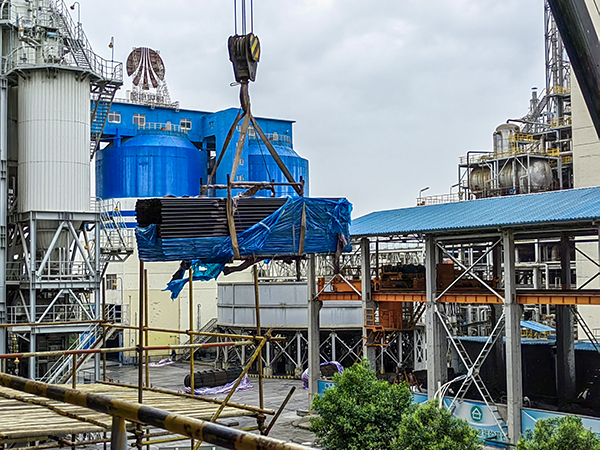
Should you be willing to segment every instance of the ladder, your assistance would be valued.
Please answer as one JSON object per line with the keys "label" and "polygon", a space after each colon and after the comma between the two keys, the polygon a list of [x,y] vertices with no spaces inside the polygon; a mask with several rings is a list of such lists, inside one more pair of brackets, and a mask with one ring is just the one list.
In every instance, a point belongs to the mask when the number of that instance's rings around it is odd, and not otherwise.
{"label": "ladder", "polygon": [[102,231],[101,238],[101,253],[110,255],[123,253],[127,254],[131,254],[133,250],[132,234],[121,214],[119,204],[112,199],[104,200],[97,198],[96,201],[99,206],[101,227]]}
{"label": "ladder", "polygon": [[488,408],[505,437],[508,437],[508,427],[501,415],[497,406],[479,374],[479,369],[489,354],[499,336],[501,335],[504,329],[505,315],[502,315],[478,356],[474,363],[459,338],[450,332],[451,327],[451,323],[445,313],[436,304],[436,311],[456,351],[467,369],[467,375],[461,387],[449,407],[450,411],[453,411],[455,403],[462,401],[472,383],[475,385],[484,402]]}
{"label": "ladder", "polygon": [[[213,318],[205,324],[199,331],[207,333],[212,332],[215,328],[218,321],[217,318]],[[194,335],[193,340],[193,344],[202,344],[207,342],[213,337],[206,335]],[[191,351],[190,353],[191,348],[183,348],[178,359],[178,360],[183,361],[181,360],[186,360],[190,357]],[[189,343],[189,340],[185,343]]]}
{"label": "ladder", "polygon": [[92,85],[91,96],[92,105],[91,124],[90,159],[93,159],[95,153],[98,149],[107,120],[109,112],[113,103],[116,92],[120,87],[121,83],[109,80],[105,80]]}

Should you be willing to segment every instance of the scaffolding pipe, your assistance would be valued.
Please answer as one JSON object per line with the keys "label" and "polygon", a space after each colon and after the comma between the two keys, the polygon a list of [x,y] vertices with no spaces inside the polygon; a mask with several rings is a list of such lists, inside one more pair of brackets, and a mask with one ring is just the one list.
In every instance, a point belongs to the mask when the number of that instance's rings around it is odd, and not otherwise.
{"label": "scaffolding pipe", "polygon": [[292,443],[288,443],[264,436],[247,433],[203,420],[187,417],[149,406],[112,398],[102,395],[81,392],[57,385],[52,385],[7,374],[0,374],[0,385],[12,389],[89,409],[106,414],[119,417],[132,422],[148,425],[167,430],[173,433],[204,441],[233,450],[258,450],[262,449],[279,450],[308,450],[308,447]]}
{"label": "scaffolding pipe", "polygon": [[[150,331],[162,332],[176,334],[188,334],[205,336],[218,337],[233,339],[242,339],[244,340],[253,339],[257,341],[262,341],[263,338],[258,336],[242,335],[222,333],[204,332],[197,331],[195,332],[190,332],[189,330],[167,329],[162,328],[148,327],[149,332]],[[131,329],[138,330],[137,326],[114,324],[101,324],[104,326],[112,328]],[[286,337],[270,337],[269,341],[285,341]]]}
{"label": "scaffolding pipe", "polygon": [[148,275],[148,270],[144,269],[144,331],[144,346],[145,360],[145,375],[146,387],[150,387],[149,364],[149,352],[148,348],[149,344],[149,335],[148,331],[149,321],[149,298]]}
{"label": "scaffolding pipe", "polygon": [[[48,356],[76,355],[89,354],[117,353],[127,351],[134,351],[139,349],[138,345],[137,346],[123,347],[92,349],[70,350],[45,351],[31,352],[4,354],[0,354],[0,359],[9,359],[33,357]],[[219,347],[228,347],[254,345],[256,342],[248,340],[248,341],[228,342],[189,344],[171,344],[151,346],[146,347],[142,345],[142,350],[166,350],[190,348]]]}

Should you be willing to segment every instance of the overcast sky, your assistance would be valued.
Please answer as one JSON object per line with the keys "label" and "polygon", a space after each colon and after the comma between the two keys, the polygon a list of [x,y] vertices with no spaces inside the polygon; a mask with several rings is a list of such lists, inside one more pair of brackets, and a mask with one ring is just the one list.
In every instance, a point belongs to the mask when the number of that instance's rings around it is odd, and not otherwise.
{"label": "overcast sky", "polygon": [[[491,150],[493,129],[508,119],[526,114],[532,86],[544,87],[543,0],[254,0],[254,30],[261,40],[262,50],[256,81],[250,89],[254,115],[294,120],[294,149],[310,161],[310,196],[347,197],[354,205],[354,218],[376,210],[413,206],[420,189],[430,186],[426,194],[444,194],[457,182],[457,161],[469,150]],[[166,76],[172,100],[179,100],[183,108],[212,111],[239,106],[238,88],[230,88],[233,74],[226,47],[227,37],[233,33],[233,0],[80,0],[82,25],[96,52],[110,59],[109,41],[115,37],[115,59],[124,61],[133,47],[144,46],[159,50],[167,68]]]}

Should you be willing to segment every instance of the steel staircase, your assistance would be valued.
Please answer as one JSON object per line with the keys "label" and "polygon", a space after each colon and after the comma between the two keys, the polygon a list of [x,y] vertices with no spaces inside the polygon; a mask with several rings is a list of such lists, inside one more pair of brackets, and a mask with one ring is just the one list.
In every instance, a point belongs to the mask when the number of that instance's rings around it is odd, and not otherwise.
{"label": "steel staircase", "polygon": [[600,344],[579,312],[576,306],[572,304],[571,308],[578,326],[582,328],[588,339],[597,351],[600,352]]}
{"label": "steel staircase", "polygon": [[[215,329],[218,320],[217,318],[213,318],[204,325],[199,331],[202,332],[211,332]],[[208,342],[212,336],[202,335],[195,335],[193,338],[193,344],[200,344]],[[180,354],[178,360],[185,360],[189,359],[190,355],[190,348],[183,348]],[[185,344],[189,344],[189,340]]]}
{"label": "steel staircase", "polygon": [[[73,367],[73,355],[65,354],[60,357],[48,370],[40,381],[51,384],[60,384],[65,382],[72,373]],[[98,323],[92,323],[85,331],[80,334],[78,339],[72,344],[69,350],[81,350],[94,348],[98,348],[102,342],[103,327]],[[76,365],[80,365],[90,355],[88,354],[77,355]],[[109,328],[106,335],[106,340],[110,339],[116,330],[116,328]]]}
{"label": "steel staircase", "polygon": [[462,401],[472,383],[474,383],[484,402],[492,414],[496,422],[507,438],[508,434],[508,427],[501,415],[497,406],[479,374],[479,369],[492,349],[496,341],[503,332],[504,328],[505,318],[504,313],[500,318],[491,334],[488,338],[483,348],[474,363],[458,337],[450,333],[451,323],[445,313],[438,307],[436,311],[456,351],[467,369],[467,375],[451,404],[449,409],[453,411],[455,403]]}
{"label": "steel staircase", "polygon": [[100,82],[92,85],[91,96],[92,105],[91,126],[90,155],[90,159],[93,159],[94,155],[98,148],[101,140],[103,131],[107,121],[109,112],[113,103],[116,92],[120,87],[121,83],[109,82]]}

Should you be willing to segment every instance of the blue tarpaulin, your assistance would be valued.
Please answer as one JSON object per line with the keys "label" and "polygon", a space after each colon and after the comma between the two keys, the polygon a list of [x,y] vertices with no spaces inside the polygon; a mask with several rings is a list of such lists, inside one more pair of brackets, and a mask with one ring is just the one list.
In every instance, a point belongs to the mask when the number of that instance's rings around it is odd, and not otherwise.
{"label": "blue tarpaulin", "polygon": [[[344,251],[351,251],[349,230],[352,205],[345,199],[334,200],[299,197],[289,198],[283,206],[260,222],[237,235],[240,256],[245,257],[249,256],[271,258],[276,256],[297,255],[299,250],[303,206],[306,214],[306,226],[303,252],[307,254],[334,253],[338,248],[338,242],[342,242]],[[183,239],[161,239],[157,237],[156,225],[152,224],[144,228],[136,227],[136,237],[140,259],[150,262],[187,260],[192,262],[194,273],[194,280],[208,280],[216,278],[223,270],[227,262],[231,261],[234,255],[230,236]],[[172,281],[167,288],[175,298],[188,280],[183,279]]]}

